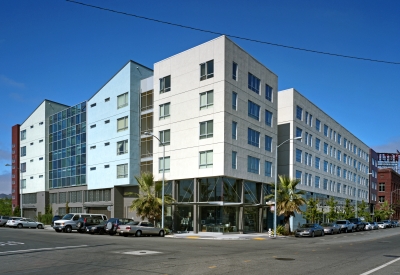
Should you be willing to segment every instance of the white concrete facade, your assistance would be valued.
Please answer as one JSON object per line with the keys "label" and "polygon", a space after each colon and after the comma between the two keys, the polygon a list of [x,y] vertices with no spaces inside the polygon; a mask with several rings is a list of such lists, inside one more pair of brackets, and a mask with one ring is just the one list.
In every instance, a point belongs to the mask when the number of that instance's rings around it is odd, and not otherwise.
{"label": "white concrete facade", "polygon": [[[160,137],[160,131],[169,130],[171,134],[170,145],[166,146],[165,156],[170,158],[170,171],[165,172],[167,180],[180,179],[225,176],[257,182],[272,182],[272,177],[265,177],[264,164],[266,160],[275,165],[274,152],[265,150],[265,135],[272,137],[272,148],[275,147],[277,136],[277,76],[225,36],[222,36],[156,63],[154,67],[154,135]],[[162,156],[163,147],[154,142],[153,174],[157,180],[162,178],[159,167],[159,160]],[[212,137],[200,139],[200,122],[213,121]],[[201,64],[213,61],[213,77],[201,80]],[[212,151],[212,164],[206,168],[200,168],[200,152]],[[254,92],[248,88],[248,82],[249,72],[260,80],[259,93]],[[255,146],[248,144],[248,127],[260,133],[259,144]],[[204,108],[200,107],[200,94],[213,91],[213,102]],[[248,173],[248,156],[259,159],[259,173]],[[248,116],[248,106],[250,100],[259,106],[259,120]],[[160,79],[171,76],[171,90],[160,94]],[[160,106],[166,103],[170,103],[170,115],[160,120]],[[265,109],[272,113],[272,125],[268,126],[265,122]],[[266,84],[272,87],[272,101],[267,100],[265,96]],[[237,152],[237,168],[233,170],[232,159],[232,151]],[[233,122],[237,123],[237,138],[233,138],[232,130]],[[238,97],[235,110],[233,107],[233,91]],[[233,77],[233,63],[237,63],[236,81]]]}
{"label": "white concrete facade", "polygon": [[[140,87],[141,79],[148,77],[152,75],[152,71],[145,67],[132,61],[130,61],[96,93],[93,97],[88,100],[87,107],[87,179],[88,190],[108,188],[112,188],[115,186],[120,186],[137,185],[136,181],[133,177],[140,175]],[[128,116],[128,124],[125,130],[117,130],[117,120]],[[117,166],[126,164],[128,167],[127,176],[117,176]],[[118,106],[118,97],[127,94],[127,104],[123,106]],[[122,151],[117,151],[117,143],[126,141],[127,149]]]}
{"label": "white concrete facade", "polygon": [[[282,142],[288,139],[292,139],[299,135],[301,130],[302,141],[296,140],[280,147],[278,158],[279,162],[278,169],[278,174],[287,175],[291,178],[302,178],[298,188],[307,191],[310,196],[317,195],[326,198],[330,196],[355,201],[356,197],[359,202],[363,200],[368,203],[369,199],[369,147],[359,139],[293,88],[278,92],[278,122],[279,132],[278,141]],[[319,129],[317,126],[319,120]]]}

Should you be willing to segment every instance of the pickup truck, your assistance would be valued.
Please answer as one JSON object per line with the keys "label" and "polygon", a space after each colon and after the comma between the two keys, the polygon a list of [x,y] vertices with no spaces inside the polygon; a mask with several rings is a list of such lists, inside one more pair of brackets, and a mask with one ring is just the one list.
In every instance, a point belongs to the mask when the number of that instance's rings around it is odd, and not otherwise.
{"label": "pickup truck", "polygon": [[359,218],[352,218],[348,219],[348,220],[355,225],[355,230],[358,231],[363,231],[365,227],[365,223]]}
{"label": "pickup truck", "polygon": [[336,220],[336,225],[337,223],[340,227],[341,232],[345,232],[346,233],[350,232],[354,232],[355,229],[355,225],[348,220],[338,220],[337,222]]}

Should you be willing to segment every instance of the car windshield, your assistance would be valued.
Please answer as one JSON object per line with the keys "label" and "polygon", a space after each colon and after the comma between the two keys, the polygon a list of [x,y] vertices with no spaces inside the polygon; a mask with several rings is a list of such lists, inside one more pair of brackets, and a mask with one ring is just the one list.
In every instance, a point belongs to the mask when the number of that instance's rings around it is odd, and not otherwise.
{"label": "car windshield", "polygon": [[107,221],[105,220],[101,220],[99,223],[99,225],[103,225],[107,223]]}
{"label": "car windshield", "polygon": [[322,223],[321,226],[330,227],[328,226],[333,226],[333,224],[331,223]]}
{"label": "car windshield", "polygon": [[335,223],[340,224],[346,224],[346,221],[338,221]]}
{"label": "car windshield", "polygon": [[314,224],[304,224],[299,227],[301,228],[307,228],[314,227]]}
{"label": "car windshield", "polygon": [[128,225],[137,225],[140,223],[137,221],[132,221],[128,223],[126,224]]}
{"label": "car windshield", "polygon": [[61,219],[65,220],[69,220],[75,215],[71,214],[68,214],[64,215],[65,216]]}

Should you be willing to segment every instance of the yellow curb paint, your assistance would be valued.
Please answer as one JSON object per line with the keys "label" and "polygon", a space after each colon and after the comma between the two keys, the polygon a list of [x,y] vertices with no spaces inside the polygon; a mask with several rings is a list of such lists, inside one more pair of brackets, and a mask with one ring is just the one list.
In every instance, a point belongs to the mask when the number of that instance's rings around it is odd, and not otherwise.
{"label": "yellow curb paint", "polygon": [[273,258],[276,258],[278,256],[273,256]]}
{"label": "yellow curb paint", "polygon": [[265,240],[265,238],[255,237],[257,238],[253,238],[253,240]]}
{"label": "yellow curb paint", "polygon": [[195,236],[189,236],[185,238],[189,239],[199,239],[199,237]]}
{"label": "yellow curb paint", "polygon": [[208,268],[212,269],[218,267],[216,266],[211,266]]}

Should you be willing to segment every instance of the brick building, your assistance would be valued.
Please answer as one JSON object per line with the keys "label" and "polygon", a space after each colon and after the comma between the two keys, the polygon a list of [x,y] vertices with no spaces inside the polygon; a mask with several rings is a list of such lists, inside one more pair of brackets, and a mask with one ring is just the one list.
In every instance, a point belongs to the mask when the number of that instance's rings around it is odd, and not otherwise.
{"label": "brick building", "polygon": [[379,203],[384,203],[382,202],[388,201],[389,205],[393,205],[393,210],[395,211],[392,217],[393,220],[400,220],[400,175],[392,169],[389,168],[385,169],[378,169],[378,199]]}

